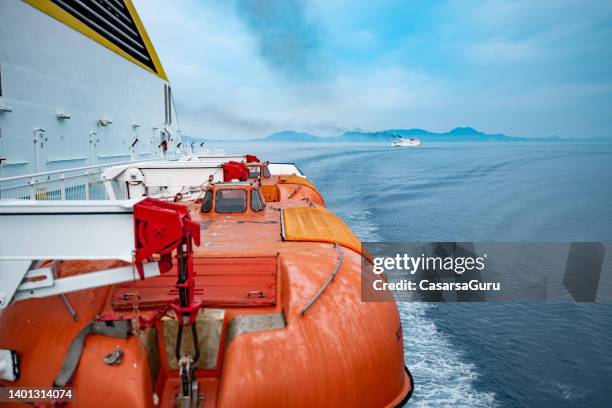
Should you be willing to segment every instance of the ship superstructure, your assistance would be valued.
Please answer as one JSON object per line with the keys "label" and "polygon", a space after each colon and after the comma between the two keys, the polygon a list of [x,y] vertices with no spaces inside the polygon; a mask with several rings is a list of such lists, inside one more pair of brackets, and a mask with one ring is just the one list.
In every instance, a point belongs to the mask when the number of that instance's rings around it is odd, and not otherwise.
{"label": "ship superstructure", "polygon": [[0,177],[6,177],[80,167],[175,155],[183,150],[170,84],[153,46],[130,0],[8,0],[0,2]]}
{"label": "ship superstructure", "polygon": [[422,146],[422,143],[420,139],[416,138],[409,138],[397,137],[397,140],[393,141],[391,145],[394,147],[418,147]]}

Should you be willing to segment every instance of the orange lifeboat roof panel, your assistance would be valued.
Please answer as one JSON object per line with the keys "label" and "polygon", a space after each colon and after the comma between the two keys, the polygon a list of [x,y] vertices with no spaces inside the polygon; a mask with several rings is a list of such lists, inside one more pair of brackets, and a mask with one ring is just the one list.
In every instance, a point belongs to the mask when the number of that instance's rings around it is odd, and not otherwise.
{"label": "orange lifeboat roof panel", "polygon": [[316,191],[317,190],[315,186],[307,179],[306,178],[295,175],[282,175],[278,177],[278,183],[283,184],[297,184],[306,186]]}
{"label": "orange lifeboat roof panel", "polygon": [[344,222],[343,220],[325,208],[306,208],[298,207],[296,208],[287,208],[283,209],[283,239],[287,241],[321,242],[332,243],[337,243],[340,245],[353,250],[370,259],[370,255],[362,248],[361,242]]}
{"label": "orange lifeboat roof panel", "polygon": [[277,182],[279,184],[294,184],[308,187],[318,194],[322,201],[324,201],[320,193],[314,185],[309,180],[304,177],[299,176],[295,175],[280,175]]}

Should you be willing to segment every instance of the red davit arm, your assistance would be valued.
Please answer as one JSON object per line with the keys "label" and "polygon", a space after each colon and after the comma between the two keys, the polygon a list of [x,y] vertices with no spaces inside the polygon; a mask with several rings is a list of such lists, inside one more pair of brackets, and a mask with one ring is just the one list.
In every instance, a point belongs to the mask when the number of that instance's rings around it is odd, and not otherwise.
{"label": "red davit arm", "polygon": [[[200,352],[196,319],[202,304],[202,300],[195,297],[195,272],[193,268],[193,244],[200,245],[200,227],[198,223],[191,220],[188,208],[182,205],[146,198],[134,206],[135,239],[135,264],[141,277],[144,278],[144,274],[142,262],[156,254],[160,256],[159,268],[162,273],[172,269],[172,251],[176,249],[178,266],[176,287],[179,297],[161,309],[150,319],[139,318],[139,323],[144,327],[150,327],[156,324],[170,309],[174,310],[179,326],[177,332],[175,351],[175,356],[180,366],[179,370],[181,381],[181,397],[184,404],[187,400],[192,407],[192,401],[197,401],[197,385],[194,368],[199,358]],[[181,351],[183,330],[184,326],[191,327],[193,344],[193,353]],[[245,173],[247,169],[243,166]]]}

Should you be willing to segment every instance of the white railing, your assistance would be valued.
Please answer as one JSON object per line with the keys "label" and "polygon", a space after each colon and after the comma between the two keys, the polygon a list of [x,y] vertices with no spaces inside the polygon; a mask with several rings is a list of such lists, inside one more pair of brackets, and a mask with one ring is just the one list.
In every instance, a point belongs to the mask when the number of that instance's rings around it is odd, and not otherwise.
{"label": "white railing", "polygon": [[[223,181],[223,173],[220,166],[224,161],[233,159],[233,156],[200,156],[198,161],[178,160],[173,157],[158,161],[144,160],[114,163],[37,173],[4,178],[0,178],[0,200],[39,200],[43,201],[66,200],[92,200],[123,199],[136,196],[146,195],[164,199],[198,197],[210,180]],[[103,179],[102,175],[106,169],[112,171],[111,167],[119,167],[134,165],[142,177],[137,180],[124,180],[119,177]],[[305,177],[293,163],[268,163],[271,175],[287,175],[292,174]],[[141,181],[146,179],[146,185]]]}
{"label": "white railing", "polygon": [[[83,167],[36,173],[9,177],[0,178],[0,200],[39,200],[43,201],[60,200],[105,200],[109,198],[104,186],[104,181],[101,176],[105,169],[112,167],[152,161],[150,158],[140,160],[119,162]],[[199,154],[206,153],[216,157],[224,154],[224,149],[201,149]],[[183,156],[177,155],[169,155],[164,158],[154,159],[171,162],[177,161]],[[125,190],[125,185],[121,184],[118,188]],[[126,196],[125,191],[122,191],[121,196]]]}
{"label": "white railing", "polygon": [[121,163],[114,163],[45,172],[9,177],[0,179],[0,200],[41,200],[45,201],[56,200],[102,200],[107,199],[101,174],[108,167],[132,162],[125,162]]}

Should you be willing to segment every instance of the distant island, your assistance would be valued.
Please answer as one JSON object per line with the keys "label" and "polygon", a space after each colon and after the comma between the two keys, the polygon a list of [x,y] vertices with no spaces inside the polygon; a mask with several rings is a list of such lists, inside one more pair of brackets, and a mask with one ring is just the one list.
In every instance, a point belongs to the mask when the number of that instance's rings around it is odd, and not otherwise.
{"label": "distant island", "polygon": [[[357,131],[350,131],[337,136],[320,136],[308,133],[287,130],[276,132],[261,138],[256,138],[239,141],[284,143],[289,142],[345,143],[368,142],[382,142],[389,143],[399,136],[404,138],[415,137],[424,142],[540,142],[567,141],[612,142],[612,139],[601,137],[562,138],[558,136],[536,137],[528,137],[510,136],[503,134],[489,134],[470,127],[458,127],[447,132],[438,133],[420,129],[391,129],[371,132]],[[200,141],[204,139],[183,135],[183,141],[188,143],[192,141]],[[228,142],[232,140],[206,139],[212,142]]]}
{"label": "distant island", "polygon": [[407,138],[414,137],[419,139],[424,142],[432,142],[499,141],[509,142],[524,141],[549,141],[566,140],[556,136],[538,138],[518,137],[501,134],[488,134],[469,127],[458,127],[448,132],[442,133],[436,133],[421,129],[392,129],[372,132],[354,131],[346,132],[338,136],[332,137],[324,137],[311,134],[287,130],[271,134],[263,138],[253,139],[249,141],[282,142],[342,142],[346,143],[355,142],[390,142],[394,140],[399,136]]}

